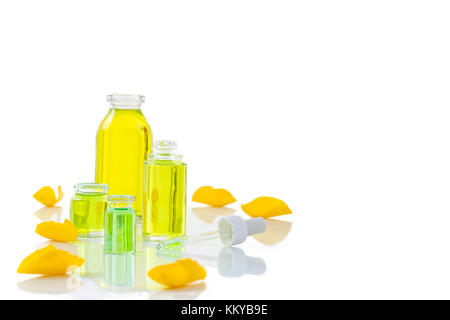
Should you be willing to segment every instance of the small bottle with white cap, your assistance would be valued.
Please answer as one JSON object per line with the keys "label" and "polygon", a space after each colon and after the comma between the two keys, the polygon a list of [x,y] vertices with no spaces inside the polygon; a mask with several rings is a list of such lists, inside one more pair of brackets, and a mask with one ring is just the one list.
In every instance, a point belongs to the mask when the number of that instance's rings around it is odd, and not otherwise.
{"label": "small bottle with white cap", "polygon": [[267,227],[267,223],[264,218],[252,218],[246,220],[238,216],[229,216],[220,218],[218,225],[218,230],[210,232],[173,238],[168,239],[158,244],[158,250],[166,250],[186,244],[200,242],[219,238],[225,246],[229,247],[243,243],[247,238],[249,236],[265,232]]}

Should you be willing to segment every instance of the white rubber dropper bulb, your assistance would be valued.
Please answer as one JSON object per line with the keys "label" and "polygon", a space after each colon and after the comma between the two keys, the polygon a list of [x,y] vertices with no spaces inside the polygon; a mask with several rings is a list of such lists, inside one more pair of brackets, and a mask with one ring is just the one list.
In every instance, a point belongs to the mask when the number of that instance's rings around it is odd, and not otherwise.
{"label": "white rubber dropper bulb", "polygon": [[229,216],[223,217],[219,220],[218,229],[219,227],[219,236],[224,245],[231,246],[239,244],[244,242],[249,235],[252,235],[262,233],[266,230],[267,226],[267,222],[262,218],[253,218],[245,220],[238,216]]}

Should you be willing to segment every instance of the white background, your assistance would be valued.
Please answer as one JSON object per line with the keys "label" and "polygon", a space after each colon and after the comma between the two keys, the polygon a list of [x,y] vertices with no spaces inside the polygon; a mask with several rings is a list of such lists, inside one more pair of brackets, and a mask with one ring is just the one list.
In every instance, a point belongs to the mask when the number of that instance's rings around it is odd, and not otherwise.
{"label": "white background", "polygon": [[450,102],[450,4],[446,1],[233,1],[1,1],[0,6],[0,165],[2,205],[0,296],[4,298],[71,298],[71,294],[60,296],[29,294],[16,285],[28,277],[16,274],[17,265],[44,240],[33,233],[37,220],[32,213],[41,206],[31,197],[42,185],[62,185],[66,195],[62,204],[66,217],[73,184],[94,179],[96,129],[109,108],[105,96],[112,92],[145,94],[147,101],[142,107],[156,139],[167,138],[177,140],[189,167],[189,195],[202,184],[228,188],[238,200],[235,208],[263,194],[283,199],[295,213],[279,219],[293,222],[290,234],[279,245],[267,247],[249,241],[247,254],[265,257],[267,274],[228,280],[208,269],[207,288],[199,298],[242,299],[293,298],[450,298],[450,198],[449,106]]}

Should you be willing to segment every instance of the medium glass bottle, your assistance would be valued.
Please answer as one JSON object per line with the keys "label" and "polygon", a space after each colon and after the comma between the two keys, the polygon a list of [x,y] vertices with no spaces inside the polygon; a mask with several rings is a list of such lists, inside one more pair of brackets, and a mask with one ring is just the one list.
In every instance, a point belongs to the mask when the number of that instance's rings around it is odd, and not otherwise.
{"label": "medium glass bottle", "polygon": [[152,149],[152,137],[151,130],[140,108],[145,99],[142,95],[132,95],[115,94],[107,96],[107,101],[111,103],[110,110],[102,122],[98,130],[97,135],[96,170],[96,183],[104,183],[108,185],[110,194],[124,194],[134,196],[136,200],[133,206],[138,216],[142,216],[142,192],[143,166],[148,154]]}
{"label": "medium glass bottle", "polygon": [[134,253],[135,249],[135,239],[136,217],[135,211],[132,207],[132,203],[136,199],[132,196],[124,195],[113,195],[108,197],[108,208],[105,215],[105,236],[104,245],[105,253],[122,254]]}
{"label": "medium glass bottle", "polygon": [[143,213],[143,234],[146,239],[151,240],[163,240],[169,237],[184,235],[185,231],[186,217],[186,165],[182,160],[182,156],[176,153],[177,142],[164,140],[156,142],[154,151],[144,163],[144,184],[143,188],[144,192]]}
{"label": "medium glass bottle", "polygon": [[104,217],[107,206],[107,197],[108,187],[106,184],[88,183],[79,183],[74,186],[75,193],[71,201],[70,213],[71,217],[71,221],[78,230],[79,236],[103,236],[104,224]]}

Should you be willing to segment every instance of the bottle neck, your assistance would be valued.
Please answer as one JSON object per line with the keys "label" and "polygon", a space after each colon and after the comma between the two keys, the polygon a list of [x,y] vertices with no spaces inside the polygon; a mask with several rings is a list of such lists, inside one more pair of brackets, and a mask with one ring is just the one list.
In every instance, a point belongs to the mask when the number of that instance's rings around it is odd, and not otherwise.
{"label": "bottle neck", "polygon": [[110,208],[115,209],[123,209],[132,208],[132,204],[135,200],[135,196],[121,195],[112,195],[108,197],[108,203]]}
{"label": "bottle neck", "polygon": [[121,105],[110,104],[110,110],[140,110],[140,106]]}
{"label": "bottle neck", "polygon": [[182,155],[178,154],[177,151],[177,145],[175,141],[167,140],[158,140],[160,141],[156,141],[153,152],[149,155],[149,159],[151,160],[166,161],[181,161],[182,159]]}
{"label": "bottle neck", "polygon": [[145,102],[145,97],[141,95],[135,94],[112,94],[107,96],[107,101],[110,102],[111,108],[118,109],[131,109],[133,110],[140,109],[141,105]]}

